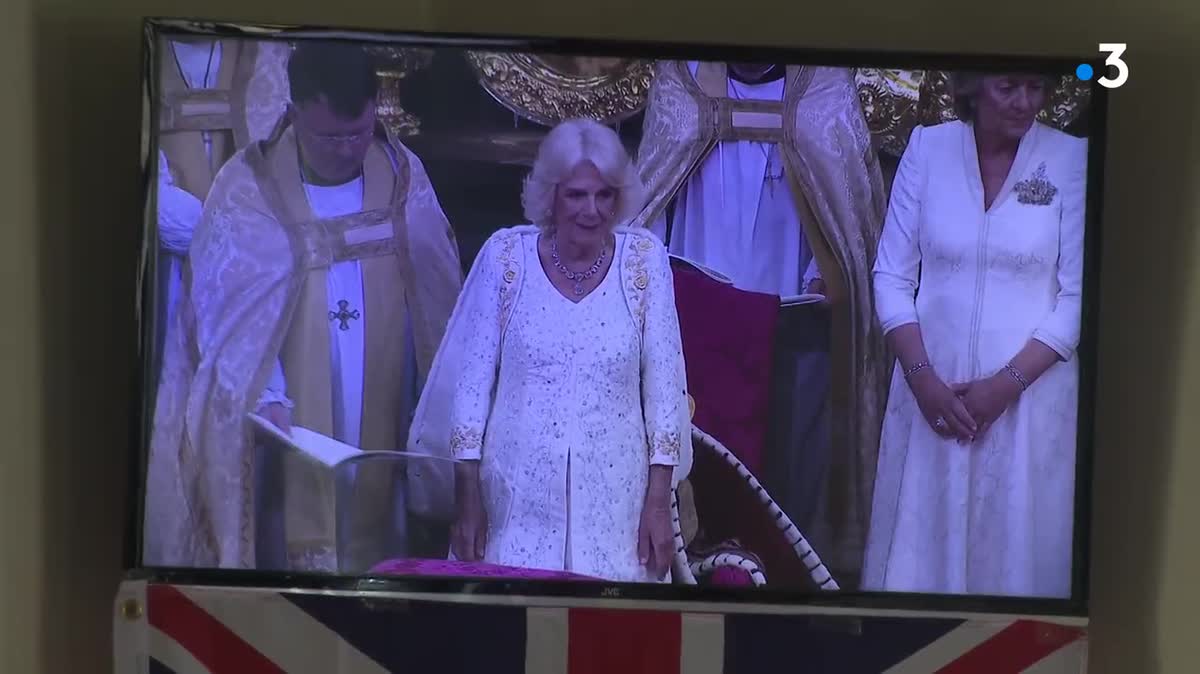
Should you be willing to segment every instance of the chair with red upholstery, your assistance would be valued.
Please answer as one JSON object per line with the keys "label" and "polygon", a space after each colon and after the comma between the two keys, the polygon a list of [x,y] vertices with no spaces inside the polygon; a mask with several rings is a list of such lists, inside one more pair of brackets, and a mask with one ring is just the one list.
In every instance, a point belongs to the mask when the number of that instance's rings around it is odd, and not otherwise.
{"label": "chair with red upholstery", "polygon": [[772,372],[780,304],[779,296],[740,290],[718,273],[681,258],[672,258],[673,276],[693,412],[694,465],[688,480],[680,488],[683,541],[691,570],[699,582],[712,584],[777,585],[838,590],[836,582],[792,519],[777,505],[757,477],[767,466],[766,449],[771,421]]}

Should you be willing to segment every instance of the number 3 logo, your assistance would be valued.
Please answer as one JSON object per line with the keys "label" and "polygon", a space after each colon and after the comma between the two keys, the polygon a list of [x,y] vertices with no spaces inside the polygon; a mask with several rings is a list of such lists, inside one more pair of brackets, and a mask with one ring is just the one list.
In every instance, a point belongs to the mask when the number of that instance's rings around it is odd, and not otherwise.
{"label": "number 3 logo", "polygon": [[1106,75],[1096,80],[1099,84],[1107,88],[1114,89],[1123,85],[1129,77],[1129,65],[1121,58],[1128,46],[1124,43],[1101,43],[1098,50],[1102,53],[1109,53],[1104,65],[1115,67],[1118,75],[1114,78],[1110,78]]}

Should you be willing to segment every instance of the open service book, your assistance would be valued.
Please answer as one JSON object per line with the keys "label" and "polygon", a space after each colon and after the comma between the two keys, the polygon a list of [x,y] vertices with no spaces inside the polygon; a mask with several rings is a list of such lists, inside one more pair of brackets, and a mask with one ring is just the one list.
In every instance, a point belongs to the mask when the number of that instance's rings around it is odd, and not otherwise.
{"label": "open service book", "polygon": [[809,304],[816,304],[825,300],[826,296],[822,294],[807,293],[805,294],[786,296],[781,296],[780,301],[781,307],[785,307]]}
{"label": "open service book", "polygon": [[389,457],[395,459],[411,458],[425,460],[434,460],[455,463],[453,458],[396,450],[363,450],[307,428],[292,425],[290,436],[264,417],[252,413],[248,416],[258,429],[285,446],[295,450],[306,458],[330,468],[335,468],[348,462],[363,458],[374,457]]}

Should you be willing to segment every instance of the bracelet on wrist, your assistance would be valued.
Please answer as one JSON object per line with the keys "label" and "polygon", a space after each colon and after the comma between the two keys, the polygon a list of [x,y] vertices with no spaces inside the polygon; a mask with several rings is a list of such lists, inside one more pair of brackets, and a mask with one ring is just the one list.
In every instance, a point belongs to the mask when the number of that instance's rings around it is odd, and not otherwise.
{"label": "bracelet on wrist", "polygon": [[923,370],[931,368],[929,361],[921,361],[914,364],[908,368],[903,372],[903,376],[906,381],[910,379],[914,375]]}
{"label": "bracelet on wrist", "polygon": [[1004,372],[1020,386],[1022,392],[1026,391],[1030,384],[1023,374],[1013,365],[1010,363],[1004,366]]}

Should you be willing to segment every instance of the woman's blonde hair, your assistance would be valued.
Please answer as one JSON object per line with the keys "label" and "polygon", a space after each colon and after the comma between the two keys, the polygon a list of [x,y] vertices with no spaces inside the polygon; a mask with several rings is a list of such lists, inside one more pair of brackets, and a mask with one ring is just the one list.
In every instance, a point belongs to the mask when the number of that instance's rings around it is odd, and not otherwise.
{"label": "woman's blonde hair", "polygon": [[554,127],[541,143],[532,171],[525,180],[522,195],[522,203],[526,219],[544,230],[553,228],[553,210],[557,187],[580,163],[589,162],[594,165],[606,183],[617,191],[616,204],[612,218],[612,225],[628,222],[639,213],[645,202],[645,190],[633,161],[614,130],[591,119],[580,118],[565,121]]}

